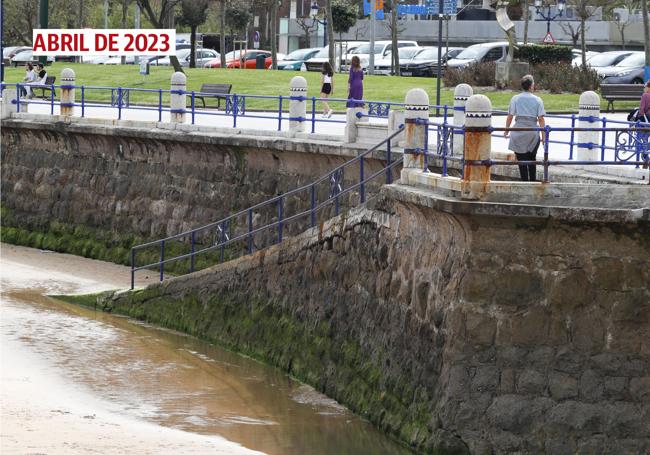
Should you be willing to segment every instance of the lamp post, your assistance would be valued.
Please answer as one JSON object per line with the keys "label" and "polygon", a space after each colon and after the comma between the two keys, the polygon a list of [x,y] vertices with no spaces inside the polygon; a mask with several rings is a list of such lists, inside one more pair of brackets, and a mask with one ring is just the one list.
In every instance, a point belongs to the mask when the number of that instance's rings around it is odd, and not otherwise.
{"label": "lamp post", "polygon": [[[327,20],[325,19],[321,21],[318,18],[320,12],[320,8],[317,1],[314,0],[311,5],[311,16],[315,24],[319,24],[323,25],[324,34],[323,47],[327,46]],[[315,30],[318,31],[318,26]]]}
{"label": "lamp post", "polygon": [[[551,22],[557,18],[562,16],[564,12],[566,5],[566,0],[557,0],[557,8],[558,12],[552,15],[551,14],[551,5],[543,0],[534,0],[534,5],[537,13],[541,18],[547,22],[547,36],[550,32],[550,26]],[[546,10],[546,15],[544,12],[544,7]]]}

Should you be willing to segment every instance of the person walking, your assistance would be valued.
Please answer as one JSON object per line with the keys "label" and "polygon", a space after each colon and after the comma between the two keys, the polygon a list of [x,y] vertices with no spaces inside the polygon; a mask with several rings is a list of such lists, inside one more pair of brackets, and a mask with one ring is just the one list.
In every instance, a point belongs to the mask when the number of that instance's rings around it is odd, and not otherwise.
{"label": "person walking", "polygon": [[[525,75],[521,80],[522,93],[514,96],[511,100],[506,121],[505,138],[510,137],[508,148],[514,152],[518,161],[536,161],[537,150],[544,139],[544,131],[509,131],[514,117],[515,121],[514,128],[545,128],[545,113],[543,101],[538,96],[534,95],[535,83],[532,75]],[[533,164],[519,165],[521,181],[536,181],[536,166]]]}
{"label": "person walking", "polygon": [[[322,70],[321,81],[321,88],[320,99],[326,99],[334,93],[334,88],[333,77],[334,75],[332,67],[329,62],[324,62]],[[322,101],[324,110],[323,117],[326,118],[330,118],[333,112],[329,105],[328,101]]]}
{"label": "person walking", "polygon": [[650,80],[645,83],[644,89],[642,95],[640,99],[640,104],[638,112],[636,114],[636,120],[646,123],[650,123]]}
{"label": "person walking", "polygon": [[364,103],[353,100],[363,100],[363,69],[362,69],[359,57],[355,55],[352,57],[348,83],[349,90],[348,91],[348,101],[346,105],[348,108],[363,107]]}

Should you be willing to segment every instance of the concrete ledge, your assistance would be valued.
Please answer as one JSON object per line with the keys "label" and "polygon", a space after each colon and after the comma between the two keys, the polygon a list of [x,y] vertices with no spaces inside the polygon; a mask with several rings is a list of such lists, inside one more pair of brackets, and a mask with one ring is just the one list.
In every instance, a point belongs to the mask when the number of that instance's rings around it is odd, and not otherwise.
{"label": "concrete ledge", "polygon": [[445,196],[484,202],[514,203],[523,204],[543,204],[549,206],[563,206],[575,208],[617,208],[636,209],[650,207],[650,185],[627,185],[568,183],[549,183],[512,181],[479,182],[464,182],[456,177],[443,177],[439,174],[413,169],[401,169],[401,184],[429,189]]}

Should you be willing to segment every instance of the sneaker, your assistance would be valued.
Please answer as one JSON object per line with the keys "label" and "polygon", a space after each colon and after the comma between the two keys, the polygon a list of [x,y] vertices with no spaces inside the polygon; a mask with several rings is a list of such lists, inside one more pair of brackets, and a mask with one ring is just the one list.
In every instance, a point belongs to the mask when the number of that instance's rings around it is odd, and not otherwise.
{"label": "sneaker", "polygon": [[326,118],[330,118],[332,116],[333,112],[334,111],[330,109],[327,113],[326,116]]}

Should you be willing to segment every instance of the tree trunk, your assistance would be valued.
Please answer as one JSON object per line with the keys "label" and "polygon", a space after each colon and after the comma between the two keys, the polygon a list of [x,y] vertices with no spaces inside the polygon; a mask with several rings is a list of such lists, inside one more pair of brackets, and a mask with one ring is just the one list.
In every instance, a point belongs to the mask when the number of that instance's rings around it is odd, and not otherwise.
{"label": "tree trunk", "polygon": [[327,27],[326,31],[327,35],[329,48],[328,49],[328,54],[330,65],[332,65],[332,68],[335,68],[336,62],[336,49],[334,41],[334,30],[332,16],[331,0],[326,0],[326,15]]}
{"label": "tree trunk", "polygon": [[78,28],[82,29],[83,27],[84,29],[84,19],[83,21],[84,15],[84,0],[79,0],[79,17]]}
{"label": "tree trunk", "polygon": [[524,45],[528,45],[528,38],[529,16],[529,0],[524,0],[524,22],[523,41]]}
{"label": "tree trunk", "polygon": [[276,0],[272,0],[271,15],[270,33],[271,45],[272,69],[277,71],[277,23],[278,17],[277,13],[278,9],[278,3]]}
{"label": "tree trunk", "polygon": [[622,25],[622,26],[620,29],[622,45],[622,49],[625,50],[626,50],[625,31],[626,26],[624,25]]}
{"label": "tree trunk", "polygon": [[195,68],[196,66],[196,36],[197,26],[192,24],[191,29],[191,37],[190,35],[191,43],[190,42],[191,46],[190,56],[189,67],[191,68]]}
{"label": "tree trunk", "polygon": [[645,58],[646,74],[648,73],[648,67],[650,67],[650,21],[648,17],[648,5],[647,1],[641,1],[642,8],[644,35]]}
{"label": "tree trunk", "polygon": [[225,25],[225,6],[226,0],[221,0],[220,5],[220,58],[221,68],[226,68],[226,60],[225,56],[226,52]]}
{"label": "tree trunk", "polygon": [[581,55],[582,63],[582,68],[586,70],[587,69],[586,58],[586,52],[585,29],[585,19],[584,15],[581,15],[580,20],[580,35],[581,47],[582,57]]}
{"label": "tree trunk", "polygon": [[398,76],[400,75],[399,60],[399,49],[397,43],[398,39],[397,14],[397,1],[393,0],[391,3],[391,39],[392,43],[391,62],[391,73]]}

